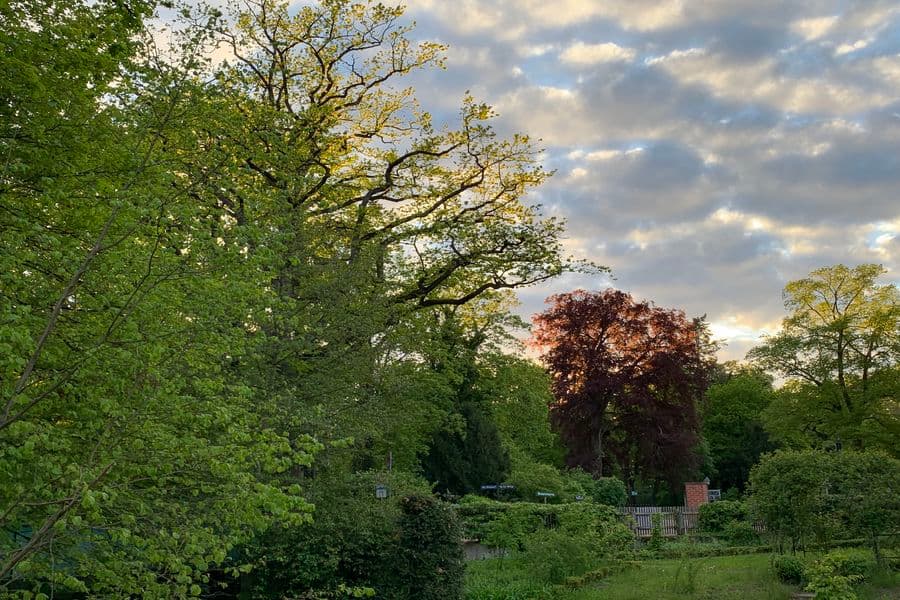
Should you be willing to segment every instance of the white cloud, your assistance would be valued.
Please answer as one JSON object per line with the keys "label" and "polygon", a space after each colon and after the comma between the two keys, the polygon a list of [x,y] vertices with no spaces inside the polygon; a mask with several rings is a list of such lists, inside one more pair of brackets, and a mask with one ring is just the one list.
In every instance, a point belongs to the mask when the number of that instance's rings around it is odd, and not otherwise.
{"label": "white cloud", "polygon": [[565,49],[561,54],[560,57],[563,62],[580,65],[586,65],[609,62],[623,61],[627,62],[633,60],[636,54],[634,49],[622,47],[612,42],[593,44],[589,44],[579,41]]}
{"label": "white cloud", "polygon": [[851,44],[849,43],[845,43],[838,46],[835,50],[835,54],[839,56],[853,52],[864,48],[870,44],[872,40],[870,39],[860,39]]}
{"label": "white cloud", "polygon": [[811,41],[820,38],[829,32],[833,27],[838,19],[837,15],[822,17],[816,17],[796,20],[791,23],[791,30],[804,37],[807,41]]}

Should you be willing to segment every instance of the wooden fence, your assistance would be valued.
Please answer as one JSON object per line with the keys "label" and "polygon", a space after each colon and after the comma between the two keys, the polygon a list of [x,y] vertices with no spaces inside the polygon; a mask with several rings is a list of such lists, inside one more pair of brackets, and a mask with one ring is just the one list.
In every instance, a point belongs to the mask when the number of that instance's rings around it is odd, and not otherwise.
{"label": "wooden fence", "polygon": [[644,507],[625,507],[620,509],[620,513],[623,519],[632,529],[637,537],[650,537],[653,527],[654,514],[659,514],[659,522],[661,534],[668,537],[680,535],[694,531],[698,526],[698,512],[697,508],[675,507],[642,506]]}
{"label": "wooden fence", "polygon": [[[619,509],[622,520],[631,527],[637,537],[644,538],[652,535],[654,514],[659,514],[660,531],[663,536],[670,537],[690,533],[698,529],[699,521],[699,513],[697,508],[689,508],[681,506],[660,507],[656,506],[644,506],[640,507],[623,507]],[[758,533],[762,533],[766,530],[762,523],[755,523],[752,528]]]}

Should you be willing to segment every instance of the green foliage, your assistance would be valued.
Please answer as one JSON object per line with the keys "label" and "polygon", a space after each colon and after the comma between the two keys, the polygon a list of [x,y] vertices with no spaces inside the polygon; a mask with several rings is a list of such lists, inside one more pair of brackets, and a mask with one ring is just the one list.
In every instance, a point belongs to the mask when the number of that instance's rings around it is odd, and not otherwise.
{"label": "green foliage", "polygon": [[662,525],[662,515],[659,513],[654,513],[651,517],[651,534],[646,543],[646,548],[651,552],[657,552],[663,548],[665,541],[662,532],[661,523]]}
{"label": "green foliage", "polygon": [[826,467],[831,455],[815,451],[780,451],[773,454],[764,456],[760,463],[751,470],[749,504],[751,513],[765,523],[767,530],[779,538],[790,540],[792,551],[809,540],[825,541],[832,538],[838,528],[835,516],[828,509],[828,500],[822,492],[827,487],[828,471]]}
{"label": "green foliage", "polygon": [[745,521],[732,520],[727,523],[722,531],[723,537],[731,544],[741,546],[749,545],[755,543],[759,538],[759,534],[755,531],[753,527],[749,522]]}
{"label": "green foliage", "polygon": [[806,566],[804,573],[804,577],[807,582],[805,589],[815,593],[817,598],[823,598],[829,600],[853,600],[859,597],[853,588],[869,578],[876,569],[876,562],[872,553],[864,550],[849,548],[830,551],[821,558]]}
{"label": "green foliage", "polygon": [[[431,443],[428,454],[422,459],[423,470],[427,478],[434,483],[439,491],[462,495],[478,490],[482,484],[495,484],[506,481],[510,463],[508,455],[502,445],[498,430],[487,408],[477,401],[470,400],[462,402],[459,413],[451,415],[451,421],[460,426],[455,430],[449,425],[436,433]],[[453,421],[453,416],[458,416],[463,422]]]}
{"label": "green foliage", "polygon": [[617,507],[624,506],[627,500],[627,491],[624,482],[614,477],[600,477],[596,482],[596,487],[592,495],[595,502]]}
{"label": "green foliage", "polygon": [[399,522],[398,560],[391,576],[394,582],[384,585],[382,598],[437,600],[445,598],[452,600],[462,598],[464,568],[460,526],[456,515],[450,507],[431,496],[419,494],[407,496],[401,500],[402,516]]}
{"label": "green foliage", "polygon": [[[628,600],[645,599],[672,600],[726,598],[739,598],[743,600],[787,600],[796,589],[777,581],[772,575],[769,565],[770,558],[762,553],[736,556],[712,557],[687,562],[682,558],[663,560],[602,562],[581,576],[568,578],[563,585],[542,584],[531,577],[529,570],[513,561],[505,561],[502,569],[497,569],[496,560],[474,561],[467,565],[467,599],[512,600]],[[694,592],[678,591],[692,586]]]}
{"label": "green foliage", "polygon": [[[316,520],[301,527],[275,527],[245,549],[246,556],[257,565],[251,576],[250,593],[265,597],[298,595],[311,590],[327,594],[342,588],[372,588],[379,598],[399,599],[404,598],[433,597],[442,591],[451,598],[461,593],[462,567],[461,533],[456,515],[448,506],[434,499],[422,482],[402,474],[366,473],[324,481],[315,499],[317,506]],[[385,500],[374,497],[376,484],[386,485],[390,495]]]}
{"label": "green foliage", "polygon": [[698,510],[698,524],[701,531],[712,533],[720,533],[724,532],[727,525],[734,521],[741,521],[745,520],[747,516],[744,504],[738,501],[724,501],[711,502],[700,506]]}
{"label": "green foliage", "polygon": [[491,547],[510,550],[520,550],[525,539],[531,534],[540,529],[544,522],[542,516],[526,508],[514,508],[500,512],[498,516],[493,520],[486,522],[483,530],[484,536],[481,541]]}
{"label": "green foliage", "polygon": [[684,594],[691,594],[696,591],[698,582],[697,583],[700,566],[700,561],[688,559],[683,559],[679,561],[674,573],[672,580],[669,585],[669,589],[675,593]]}
{"label": "green foliage", "polygon": [[503,568],[496,568],[498,559],[490,560],[469,562],[466,566],[466,577],[465,596],[466,600],[557,600],[560,596],[559,587],[543,582],[531,577],[529,573],[515,561],[503,560]]}
{"label": "green foliage", "polygon": [[[500,139],[490,127],[491,108],[466,98],[457,128],[436,131],[409,91],[393,85],[395,78],[442,60],[440,45],[408,41],[401,9],[339,0],[292,9],[274,0],[240,4],[226,18],[190,4],[176,34],[160,36],[144,25],[156,3],[139,0],[15,0],[0,3],[0,232],[0,528],[13,534],[0,536],[0,587],[53,583],[57,590],[103,597],[195,596],[222,565],[241,572],[255,565],[247,544],[261,531],[307,531],[319,553],[293,557],[279,542],[272,545],[271,564],[298,559],[297,573],[333,595],[355,594],[334,571],[346,568],[348,581],[360,579],[378,550],[349,530],[349,518],[326,511],[322,487],[356,462],[380,465],[389,451],[404,469],[416,470],[438,423],[460,416],[489,433],[491,410],[460,410],[458,392],[482,345],[496,345],[497,332],[508,323],[508,290],[549,278],[574,265],[562,256],[560,223],[520,200],[547,176],[527,135]],[[322,526],[360,542],[338,557],[322,529],[302,530],[313,510],[305,496],[316,497]],[[459,344],[445,332],[458,325],[472,348],[457,361]],[[213,46],[240,54],[214,66],[204,58]],[[157,49],[159,39],[173,39],[173,48]],[[373,540],[385,532],[369,521]]]}
{"label": "green foliage", "polygon": [[566,487],[566,482],[561,472],[551,465],[535,461],[516,447],[512,447],[510,451],[511,465],[511,471],[506,481],[516,487],[512,495],[527,502],[537,500],[536,492],[541,491],[552,493],[556,496],[547,499],[551,502],[560,502],[564,500],[563,494]]}
{"label": "green foliage", "polygon": [[723,382],[713,385],[707,390],[702,407],[702,431],[715,476],[716,487],[743,489],[752,466],[758,462],[760,455],[774,448],[762,426],[761,413],[771,404],[773,392],[771,379],[758,371],[738,371]]}
{"label": "green foliage", "polygon": [[790,541],[793,549],[811,540],[827,542],[839,534],[864,536],[869,539],[876,556],[880,557],[878,537],[885,527],[900,520],[900,501],[896,494],[900,480],[900,461],[887,455],[875,452],[839,452],[829,453],[808,450],[804,451],[782,451],[766,456],[751,473],[750,512],[765,522],[767,530]]}
{"label": "green foliage", "polygon": [[533,578],[540,582],[557,584],[561,583],[568,577],[581,575],[587,571],[595,560],[595,553],[590,544],[590,537],[576,535],[568,531],[542,528],[525,539],[520,557],[522,563]]}
{"label": "green foliage", "polygon": [[839,575],[858,578],[862,581],[868,579],[876,568],[877,564],[871,551],[859,548],[840,548],[828,552],[816,562],[827,565],[830,570]]}
{"label": "green foliage", "polygon": [[480,375],[477,386],[483,396],[489,399],[492,412],[500,434],[507,446],[513,446],[531,461],[558,467],[562,466],[564,450],[558,437],[550,428],[549,407],[553,400],[549,377],[543,368],[526,359],[499,353],[489,353],[480,364]]}
{"label": "green foliage", "polygon": [[606,477],[596,478],[591,474],[577,467],[564,472],[564,478],[565,484],[564,493],[567,499],[572,500],[577,494],[596,503],[617,507],[625,505],[627,497],[625,484],[620,479],[613,477]]}
{"label": "green foliage", "polygon": [[783,321],[780,333],[769,337],[747,355],[759,366],[789,379],[763,416],[768,431],[781,443],[795,447],[833,448],[843,445],[856,449],[877,448],[897,456],[896,436],[900,426],[895,406],[900,356],[900,292],[895,285],[877,283],[886,270],[881,265],[863,264],[852,268],[836,265],[815,270],[805,278],[789,282],[784,290],[785,308],[790,312]]}
{"label": "green foliage", "polygon": [[792,584],[800,584],[803,580],[805,567],[803,562],[797,555],[775,555],[772,559],[772,566],[776,576],[781,582]]}
{"label": "green foliage", "polygon": [[576,536],[589,538],[591,548],[600,555],[610,557],[627,555],[632,551],[633,535],[629,528],[619,521],[617,512],[611,507],[590,502],[583,502],[560,504],[550,504],[519,502],[500,502],[475,496],[467,496],[460,500],[458,510],[466,537],[480,539],[491,545],[512,549],[522,546],[529,536],[545,528],[558,529]]}

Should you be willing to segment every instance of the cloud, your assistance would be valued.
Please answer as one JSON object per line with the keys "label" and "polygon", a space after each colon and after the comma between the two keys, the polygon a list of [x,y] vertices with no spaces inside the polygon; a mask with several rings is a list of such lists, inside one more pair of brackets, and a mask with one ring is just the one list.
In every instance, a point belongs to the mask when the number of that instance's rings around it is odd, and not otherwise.
{"label": "cloud", "polygon": [[636,54],[634,50],[629,48],[624,48],[612,42],[593,44],[586,44],[579,41],[566,48],[561,54],[560,57],[563,62],[578,65],[587,65],[605,62],[626,61],[632,61]]}
{"label": "cloud", "polygon": [[838,19],[838,15],[828,15],[830,16],[805,18],[794,21],[790,24],[791,30],[801,36],[807,41],[811,41],[820,38],[830,30]]}
{"label": "cloud", "polygon": [[542,140],[548,168],[558,173],[533,196],[549,213],[568,218],[567,251],[612,267],[614,278],[569,275],[521,293],[523,316],[542,309],[545,296],[577,287],[600,289],[612,284],[663,306],[684,308],[691,315],[707,314],[717,333],[730,341],[723,358],[740,358],[762,331],[774,331],[784,314],[780,293],[785,283],[825,264],[880,262],[900,281],[900,7],[895,0],[847,3],[830,0],[713,0],[694,2],[559,0],[481,0],[460,5],[429,0],[412,0],[412,15],[423,25],[422,36],[451,44],[448,70],[411,80],[422,93],[423,105],[452,120],[462,91],[469,89],[499,110],[498,133],[526,132]]}

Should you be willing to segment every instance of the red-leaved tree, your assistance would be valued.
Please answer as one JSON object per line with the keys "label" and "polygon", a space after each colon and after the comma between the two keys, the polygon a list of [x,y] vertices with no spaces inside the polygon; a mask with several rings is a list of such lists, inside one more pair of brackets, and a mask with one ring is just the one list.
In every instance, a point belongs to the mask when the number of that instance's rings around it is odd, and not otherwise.
{"label": "red-leaved tree", "polygon": [[692,475],[698,466],[699,420],[696,407],[707,386],[712,367],[714,346],[709,339],[703,318],[689,320],[682,311],[659,308],[648,302],[638,302],[625,292],[610,289],[602,292],[576,291],[549,297],[550,308],[535,317],[534,344],[541,349],[541,357],[552,376],[555,402],[550,414],[567,447],[569,465],[582,467],[598,475],[617,473],[633,484],[636,476],[646,481],[666,481],[673,489],[683,477]]}

